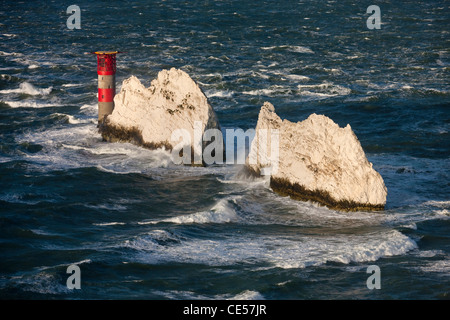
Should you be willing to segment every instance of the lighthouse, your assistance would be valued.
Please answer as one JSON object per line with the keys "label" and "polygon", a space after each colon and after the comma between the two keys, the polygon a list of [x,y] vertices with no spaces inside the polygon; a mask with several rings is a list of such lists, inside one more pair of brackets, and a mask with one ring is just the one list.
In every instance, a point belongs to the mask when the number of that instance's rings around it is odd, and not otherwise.
{"label": "lighthouse", "polygon": [[97,63],[98,85],[98,121],[100,124],[104,117],[112,113],[114,108],[115,84],[116,62],[116,54],[121,53],[117,51],[99,51],[91,53],[97,55]]}

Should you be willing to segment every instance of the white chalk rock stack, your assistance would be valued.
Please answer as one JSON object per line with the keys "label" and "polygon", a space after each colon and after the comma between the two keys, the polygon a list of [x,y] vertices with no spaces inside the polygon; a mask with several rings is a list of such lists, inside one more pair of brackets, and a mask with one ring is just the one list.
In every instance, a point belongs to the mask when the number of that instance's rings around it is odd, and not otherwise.
{"label": "white chalk rock stack", "polygon": [[[272,189],[279,194],[288,195],[297,200],[312,200],[337,210],[351,211],[368,210],[383,210],[386,203],[387,189],[381,176],[367,159],[359,141],[349,125],[344,128],[340,127],[328,117],[322,115],[312,114],[306,120],[295,123],[281,119],[275,112],[274,106],[267,102],[262,106],[259,116],[256,129],[256,135],[252,143],[246,166],[252,173],[261,174],[265,169],[270,168],[270,184]],[[266,140],[258,138],[261,133],[267,136]],[[279,147],[274,149],[272,145],[274,141]],[[259,150],[270,150],[263,153]],[[278,136],[270,133],[278,132]]]}
{"label": "white chalk rock stack", "polygon": [[[128,141],[152,149],[163,147],[171,151],[180,141],[172,141],[174,130],[184,130],[190,135],[185,141],[189,140],[193,151],[200,151],[195,148],[204,146],[202,134],[209,129],[220,129],[219,123],[216,114],[208,102],[206,97],[195,81],[191,79],[189,75],[183,71],[175,68],[168,70],[162,70],[147,89],[134,75],[124,80],[120,92],[114,97],[115,109],[101,124],[99,130],[105,140],[113,142],[118,141]],[[197,128],[197,134],[193,133]]]}

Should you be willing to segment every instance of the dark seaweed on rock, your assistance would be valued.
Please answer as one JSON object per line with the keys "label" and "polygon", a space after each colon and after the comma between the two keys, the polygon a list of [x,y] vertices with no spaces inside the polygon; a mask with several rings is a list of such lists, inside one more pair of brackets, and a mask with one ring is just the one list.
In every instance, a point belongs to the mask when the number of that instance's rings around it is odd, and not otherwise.
{"label": "dark seaweed on rock", "polygon": [[103,121],[99,125],[99,133],[101,134],[104,141],[113,142],[129,142],[134,144],[140,146],[153,150],[159,149],[164,147],[166,150],[170,151],[174,148],[170,143],[166,141],[158,143],[144,142],[141,131],[137,127],[125,128],[121,126],[112,125],[106,116]]}
{"label": "dark seaweed on rock", "polygon": [[293,200],[307,201],[311,200],[334,210],[349,211],[380,211],[384,210],[384,205],[375,205],[358,203],[350,200],[336,201],[326,190],[309,190],[297,183],[293,183],[293,184],[286,179],[282,178],[277,178],[271,177],[270,182],[270,186],[273,191],[283,196],[290,196]]}

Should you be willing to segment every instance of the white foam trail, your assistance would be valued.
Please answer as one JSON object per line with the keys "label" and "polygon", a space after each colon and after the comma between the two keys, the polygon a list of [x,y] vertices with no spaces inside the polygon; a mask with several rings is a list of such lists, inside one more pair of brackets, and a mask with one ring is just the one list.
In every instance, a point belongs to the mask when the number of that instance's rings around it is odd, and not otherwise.
{"label": "white foam trail", "polygon": [[123,222],[110,222],[108,223],[93,223],[93,225],[98,226],[108,226],[121,225],[125,225],[125,223]]}
{"label": "white foam trail", "polygon": [[314,54],[314,51],[307,47],[301,46],[285,45],[281,45],[283,46],[277,46],[261,47],[262,50],[267,50],[282,49],[286,49],[289,51],[299,53],[305,53]]}
{"label": "white foam trail", "polygon": [[18,53],[14,52],[10,53],[2,51],[0,51],[0,56],[23,56],[23,54],[22,53]]}
{"label": "white foam trail", "polygon": [[450,208],[450,201],[436,201],[432,200],[430,201],[426,201],[428,202],[423,203],[423,205],[427,205],[434,206],[442,208]]}
{"label": "white foam trail", "polygon": [[299,81],[309,81],[310,79],[309,77],[300,75],[290,74],[288,75],[285,76],[285,77],[292,80]]}
{"label": "white foam trail", "polygon": [[262,50],[272,50],[278,47],[276,46],[271,46],[269,47],[261,47]]}
{"label": "white foam trail", "polygon": [[226,300],[265,300],[264,296],[260,293],[256,291],[248,290],[238,294],[235,296],[228,299]]}
{"label": "white foam trail", "polygon": [[374,233],[360,235],[348,234],[335,234],[327,236],[306,236],[298,235],[294,236],[264,235],[239,237],[235,235],[225,238],[204,240],[200,239],[183,240],[179,239],[171,246],[159,243],[149,235],[141,236],[132,241],[126,241],[123,246],[136,249],[141,252],[135,258],[146,263],[155,263],[171,261],[219,266],[231,265],[243,263],[269,264],[269,268],[276,267],[285,269],[300,268],[305,268],[309,266],[317,266],[332,262],[347,264],[354,262],[370,262],[375,261],[382,257],[406,254],[409,251],[417,248],[417,244],[410,238],[395,230],[387,230]]}
{"label": "white foam trail", "polygon": [[51,115],[54,116],[58,116],[67,118],[68,123],[71,124],[85,124],[90,123],[95,124],[97,123],[97,119],[92,118],[90,119],[80,119],[75,117],[75,116],[62,113],[55,113]]}
{"label": "white foam trail", "polygon": [[97,122],[93,119],[78,119],[76,118],[72,115],[66,115],[68,118],[68,122],[71,124],[76,124],[91,123],[95,123]]}
{"label": "white foam trail", "polygon": [[45,88],[37,88],[30,83],[26,82],[24,82],[19,85],[19,88],[15,89],[11,89],[3,90],[0,91],[1,94],[9,94],[14,93],[18,94],[39,95],[47,95],[52,91],[53,87]]}
{"label": "white foam trail", "polygon": [[233,96],[233,92],[227,91],[209,90],[208,89],[205,93],[205,95],[209,98],[216,97],[227,98]]}
{"label": "white foam trail", "polygon": [[76,87],[83,86],[83,84],[69,83],[65,84],[63,84],[62,87]]}
{"label": "white foam trail", "polygon": [[246,91],[243,92],[243,94],[255,96],[265,95],[266,96],[271,96],[278,95],[283,94],[281,95],[289,94],[291,93],[291,89],[287,87],[277,85],[271,87],[267,89],[261,89]]}
{"label": "white foam trail", "polygon": [[257,96],[261,95],[272,96],[275,92],[276,94],[276,90],[266,89],[260,89],[256,90],[245,91],[242,93],[248,95]]}
{"label": "white foam trail", "polygon": [[314,54],[314,51],[307,47],[299,46],[289,46],[288,51],[300,53],[305,53]]}
{"label": "white foam trail", "polygon": [[138,224],[154,224],[163,223],[186,224],[190,224],[197,223],[195,224],[218,223],[228,223],[237,221],[238,217],[234,209],[230,207],[229,201],[235,202],[237,198],[241,198],[241,196],[235,196],[219,200],[210,210],[186,215],[183,215],[155,221],[150,221],[138,222]]}
{"label": "white foam trail", "polygon": [[102,171],[120,174],[135,173],[144,173],[150,169],[171,167],[174,166],[170,152],[164,149],[150,150],[128,143],[107,143],[103,142],[97,128],[91,119],[81,120],[75,118],[71,119],[68,115],[70,122],[76,124],[53,128],[38,132],[27,132],[16,137],[16,141],[20,143],[24,142],[38,144],[44,148],[41,151],[33,154],[27,153],[20,156],[32,161],[37,166],[36,170],[48,170],[91,167],[96,167]]}
{"label": "white foam trail", "polygon": [[2,102],[7,104],[12,108],[44,108],[57,107],[61,107],[64,106],[58,103],[45,103],[33,101],[24,100],[22,101],[15,101],[3,100]]}
{"label": "white foam trail", "polygon": [[446,258],[442,260],[432,261],[429,262],[425,265],[418,268],[423,272],[428,273],[439,273],[442,275],[450,278],[450,257],[447,256]]}
{"label": "white foam trail", "polygon": [[330,97],[339,96],[343,96],[351,94],[351,89],[338,85],[332,83],[324,82],[325,83],[314,85],[298,85],[297,87],[301,95],[306,96],[322,99]]}
{"label": "white foam trail", "polygon": [[85,104],[80,107],[80,111],[84,113],[85,114],[93,115],[97,115],[98,113],[98,103],[94,103],[96,104]]}

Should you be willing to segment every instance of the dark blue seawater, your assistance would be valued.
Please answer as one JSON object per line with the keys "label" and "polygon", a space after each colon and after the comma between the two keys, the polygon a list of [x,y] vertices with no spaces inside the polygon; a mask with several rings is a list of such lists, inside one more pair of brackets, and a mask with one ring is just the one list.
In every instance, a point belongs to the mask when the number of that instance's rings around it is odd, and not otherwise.
{"label": "dark blue seawater", "polygon": [[[1,1],[0,14],[0,295],[1,299],[449,299],[450,285],[450,2],[441,0],[401,1],[83,1]],[[119,50],[117,81],[118,91],[123,80],[135,74],[147,87],[161,69],[176,67],[186,71],[200,86],[216,111],[223,128],[254,128],[261,105],[269,100],[282,118],[300,122],[314,112],[326,115],[342,126],[350,124],[376,170],[381,173],[388,189],[386,212],[341,213],[309,203],[295,201],[273,194],[265,180],[246,180],[235,175],[241,167],[232,165],[197,168],[174,166],[165,151],[151,151],[129,144],[103,142],[96,129],[97,81],[95,56],[83,53],[98,50]],[[81,290],[66,288],[67,266],[77,264],[81,271]],[[81,29],[68,30],[66,7],[74,4],[81,8]],[[374,4],[381,8],[381,29],[367,29],[367,6]],[[381,289],[368,290],[366,283],[369,265],[377,265],[381,272]]]}

